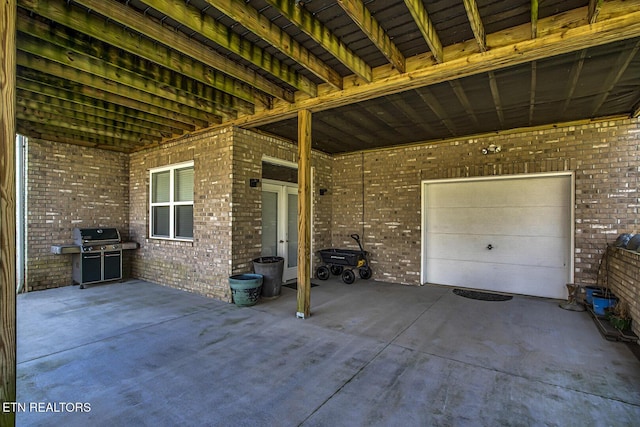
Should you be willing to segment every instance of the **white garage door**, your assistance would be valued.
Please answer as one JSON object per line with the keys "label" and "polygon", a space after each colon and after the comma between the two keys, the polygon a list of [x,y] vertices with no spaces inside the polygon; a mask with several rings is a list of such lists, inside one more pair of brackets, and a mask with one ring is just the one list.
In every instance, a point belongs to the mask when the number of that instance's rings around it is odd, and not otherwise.
{"label": "white garage door", "polygon": [[423,282],[554,298],[566,298],[566,284],[573,281],[573,213],[573,178],[571,174],[541,174],[501,178],[427,181],[423,183]]}

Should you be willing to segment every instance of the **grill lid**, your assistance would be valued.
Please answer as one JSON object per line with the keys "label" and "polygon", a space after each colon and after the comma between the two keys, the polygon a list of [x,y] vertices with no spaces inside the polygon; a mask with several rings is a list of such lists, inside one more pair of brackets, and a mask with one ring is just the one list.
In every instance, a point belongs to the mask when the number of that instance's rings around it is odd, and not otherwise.
{"label": "grill lid", "polygon": [[74,231],[74,242],[79,245],[84,246],[88,244],[120,243],[121,239],[119,232],[116,228],[76,228]]}

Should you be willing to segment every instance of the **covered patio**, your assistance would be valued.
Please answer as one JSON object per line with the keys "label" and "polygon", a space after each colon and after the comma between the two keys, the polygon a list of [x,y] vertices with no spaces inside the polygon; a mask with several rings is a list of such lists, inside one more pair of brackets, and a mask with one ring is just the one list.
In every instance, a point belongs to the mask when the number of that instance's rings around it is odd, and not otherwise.
{"label": "covered patio", "polygon": [[313,315],[302,323],[291,314],[297,292],[283,287],[281,297],[246,308],[139,280],[93,286],[81,291],[75,286],[18,295],[18,402],[82,403],[86,412],[44,412],[17,412],[18,425],[222,425],[250,426],[461,425],[634,425],[640,417],[640,362],[628,345],[603,339],[588,314],[561,310],[555,300],[518,296],[509,301],[482,301],[458,296],[447,286],[401,286],[381,282],[359,281],[350,286],[333,278],[312,288]]}

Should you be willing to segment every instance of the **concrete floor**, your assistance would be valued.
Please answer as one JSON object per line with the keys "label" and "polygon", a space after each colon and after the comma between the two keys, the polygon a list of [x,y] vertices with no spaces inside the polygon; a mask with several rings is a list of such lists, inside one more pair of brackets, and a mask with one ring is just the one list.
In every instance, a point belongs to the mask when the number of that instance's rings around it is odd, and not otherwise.
{"label": "concrete floor", "polygon": [[[311,289],[312,317],[296,319],[296,291],[284,287],[280,298],[244,308],[138,280],[85,288],[69,287],[18,295],[18,399],[27,409],[17,415],[17,425],[112,426],[388,426],[640,425],[640,363],[627,345],[604,340],[587,314],[558,309],[558,301],[516,296],[509,302],[486,302],[455,296],[450,288],[434,286],[411,287],[361,280],[350,286],[332,279]],[[59,403],[86,403],[90,412],[67,412],[71,407]]]}

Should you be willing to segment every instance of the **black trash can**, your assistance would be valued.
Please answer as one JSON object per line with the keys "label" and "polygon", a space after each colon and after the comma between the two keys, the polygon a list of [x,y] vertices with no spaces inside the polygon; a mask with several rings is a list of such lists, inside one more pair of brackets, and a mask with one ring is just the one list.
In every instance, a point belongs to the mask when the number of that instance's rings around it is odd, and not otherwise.
{"label": "black trash can", "polygon": [[265,298],[274,298],[280,296],[282,282],[284,263],[284,258],[271,256],[269,257],[260,257],[253,260],[254,272],[263,276],[263,281],[261,295]]}

